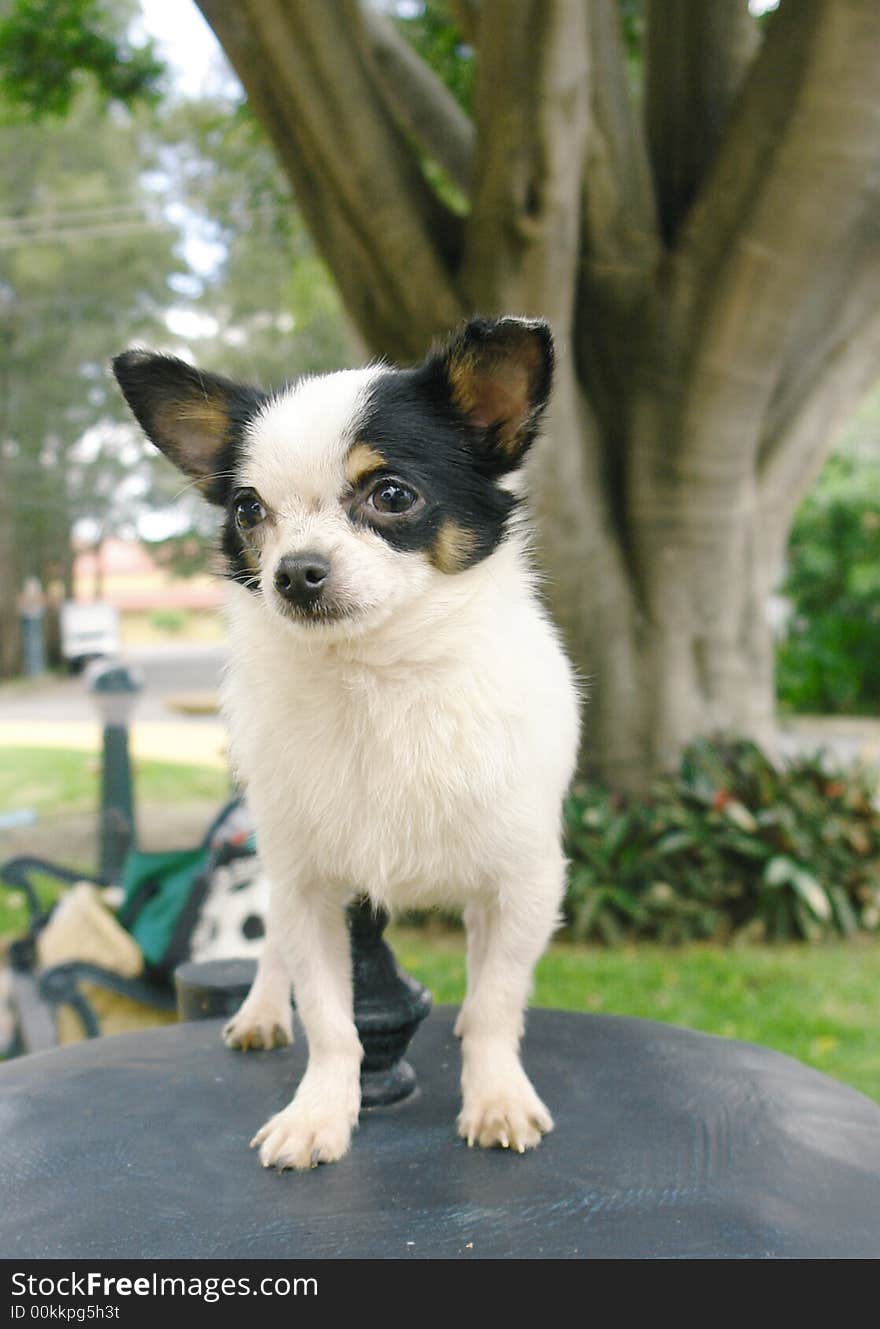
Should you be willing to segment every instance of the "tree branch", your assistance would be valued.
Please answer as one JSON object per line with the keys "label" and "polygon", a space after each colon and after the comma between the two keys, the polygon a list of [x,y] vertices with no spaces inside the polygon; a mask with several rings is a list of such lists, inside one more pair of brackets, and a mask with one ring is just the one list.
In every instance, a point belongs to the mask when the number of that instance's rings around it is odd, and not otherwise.
{"label": "tree branch", "polygon": [[656,337],[664,339],[665,355],[684,367],[686,387],[680,406],[674,465],[681,475],[744,475],[753,468],[762,424],[790,348],[821,285],[822,273],[876,232],[878,213],[876,170],[880,157],[880,8],[866,0],[798,0],[797,6],[786,2],[776,15],[702,197],[692,209],[674,263],[674,286],[657,315]]}
{"label": "tree branch", "polygon": [[589,7],[591,122],[586,141],[582,207],[582,246],[575,334],[579,369],[608,440],[614,435],[614,422],[623,426],[621,405],[628,395],[630,360],[634,344],[630,320],[644,298],[654,276],[659,253],[654,197],[644,136],[630,93],[615,0],[591,0]]}
{"label": "tree branch", "polygon": [[376,81],[392,110],[404,127],[435,160],[459,189],[467,195],[470,189],[475,134],[470,120],[443,83],[382,14],[368,5],[361,5],[360,12],[362,41],[368,59],[375,69]]}
{"label": "tree branch", "polygon": [[480,18],[480,0],[448,0],[448,8],[455,24],[465,41],[471,46],[475,46],[478,38]]}
{"label": "tree branch", "polygon": [[880,303],[880,263],[877,251],[878,233],[866,232],[861,247],[840,257],[839,261],[816,274],[817,282],[811,301],[789,343],[762,426],[762,439],[758,462],[759,474],[773,464],[772,457],[786,433],[790,422],[811,395],[829,363],[838,361],[844,347],[855,346],[860,329],[868,327]]}
{"label": "tree branch", "polygon": [[592,0],[588,8],[589,23],[591,124],[587,139],[583,190],[584,260],[594,275],[594,284],[605,286],[610,282],[624,307],[630,306],[658,257],[655,203],[644,135],[630,94],[622,41],[619,30],[616,0]]}
{"label": "tree branch", "polygon": [[478,134],[471,211],[466,238],[461,285],[471,303],[490,312],[505,308],[549,315],[561,336],[570,329],[579,246],[581,173],[588,120],[588,59],[585,11],[579,0],[482,0],[475,113]]}
{"label": "tree branch", "polygon": [[880,315],[877,296],[880,292],[880,281],[871,286],[871,297],[861,300],[860,318],[851,308],[848,323],[841,329],[835,346],[825,356],[821,368],[813,375],[811,391],[800,390],[783,404],[788,409],[771,412],[763,439],[758,473],[759,491],[765,528],[774,533],[781,545],[786,538],[795,510],[818,474],[855,402],[876,382],[880,360]]}
{"label": "tree branch", "polygon": [[243,83],[259,118],[268,129],[316,242],[332,269],[352,318],[373,350],[402,360],[418,356],[431,336],[455,323],[463,311],[453,279],[460,242],[460,220],[442,205],[425,180],[407,140],[391,114],[358,45],[359,16],[353,0],[317,5],[308,0],[197,0]]}
{"label": "tree branch", "polygon": [[645,105],[647,134],[663,239],[670,246],[713,160],[734,101],[759,43],[758,28],[743,0],[648,0],[645,51]]}

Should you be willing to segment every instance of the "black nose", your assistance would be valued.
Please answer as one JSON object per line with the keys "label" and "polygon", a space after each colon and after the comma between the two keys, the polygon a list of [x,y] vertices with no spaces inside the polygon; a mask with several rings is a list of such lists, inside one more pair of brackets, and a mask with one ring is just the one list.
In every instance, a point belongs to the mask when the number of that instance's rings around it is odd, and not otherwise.
{"label": "black nose", "polygon": [[308,552],[283,557],[278,564],[274,579],[275,587],[282,596],[291,603],[302,608],[307,608],[314,604],[319,597],[330,572],[330,562],[319,554]]}

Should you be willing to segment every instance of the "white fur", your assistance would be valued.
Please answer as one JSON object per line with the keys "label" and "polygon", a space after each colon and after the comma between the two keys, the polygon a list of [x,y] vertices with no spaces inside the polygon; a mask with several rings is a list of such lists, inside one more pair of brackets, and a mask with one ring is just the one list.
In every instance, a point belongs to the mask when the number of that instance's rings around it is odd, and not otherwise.
{"label": "white fur", "polygon": [[[559,810],[575,761],[578,728],[577,699],[569,665],[536,595],[523,535],[515,532],[493,554],[460,575],[443,575],[421,555],[396,552],[376,534],[354,528],[340,508],[344,459],[362,391],[376,370],[309,381],[264,410],[252,428],[246,478],[276,515],[264,547],[260,596],[232,583],[227,601],[232,653],[223,695],[235,760],[244,779],[272,892],[268,943],[253,991],[226,1034],[234,1047],[287,1039],[290,977],[309,1042],[309,1066],[293,1102],[255,1136],[265,1166],[304,1167],[345,1153],[359,1109],[360,1046],[352,1018],[352,983],[343,905],[357,892],[391,909],[437,903],[462,904],[468,929],[468,993],[456,1028],[463,1038],[463,1106],[458,1130],[470,1142],[526,1149],[553,1124],[519,1064],[518,1046],[533,967],[556,924],[564,883]],[[296,624],[272,588],[273,569],[283,554],[304,547],[329,555],[353,615],[336,626]]]}

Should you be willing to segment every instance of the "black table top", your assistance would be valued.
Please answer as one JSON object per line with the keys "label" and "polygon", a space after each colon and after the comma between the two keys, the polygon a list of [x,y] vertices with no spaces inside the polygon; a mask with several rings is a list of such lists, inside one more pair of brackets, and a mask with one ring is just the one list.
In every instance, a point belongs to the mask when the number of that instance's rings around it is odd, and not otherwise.
{"label": "black table top", "polygon": [[774,1052],[644,1021],[536,1010],[530,1013],[523,1061],[556,1119],[556,1131],[532,1154],[469,1150],[455,1135],[460,1060],[451,1009],[441,1007],[423,1024],[410,1051],[420,1090],[407,1104],[365,1112],[347,1158],[304,1174],[264,1171],[246,1142],[266,1118],[287,1102],[305,1061],[304,1039],[279,1052],[233,1053],[220,1044],[220,1021],[207,1021],[90,1042],[4,1064],[0,1073],[0,1258],[208,1258],[875,1257],[880,1256],[880,1108],[853,1090]]}

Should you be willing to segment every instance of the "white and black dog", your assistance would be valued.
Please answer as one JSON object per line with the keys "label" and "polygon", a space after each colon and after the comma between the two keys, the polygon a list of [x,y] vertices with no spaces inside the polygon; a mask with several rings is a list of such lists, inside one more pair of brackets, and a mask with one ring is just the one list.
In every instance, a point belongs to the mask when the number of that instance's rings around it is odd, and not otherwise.
{"label": "white and black dog", "polygon": [[359,1115],[361,1048],[353,1020],[351,962],[343,906],[361,892],[383,907],[463,904],[467,933],[467,992],[456,1026],[463,1047],[461,1137],[522,1152],[538,1144],[553,1122],[520,1064],[519,1047],[532,972],[558,920],[566,870],[561,845],[561,805],[576,759],[579,705],[571,670],[537,596],[528,552],[521,472],[550,393],[554,352],[549,327],[539,320],[474,320],[414,369],[374,367],[305,378],[270,394],[201,372],[181,360],[136,349],[114,360],[116,378],[145,433],[225,512],[222,544],[227,565],[231,660],[223,696],[235,761],[244,780],[272,893],[265,951],[251,992],[224,1034],[230,1047],[267,1047],[292,1041],[290,983],[308,1040],[309,1064],[292,1102],[263,1126],[254,1139],[265,1167],[306,1168],[344,1156]]}

